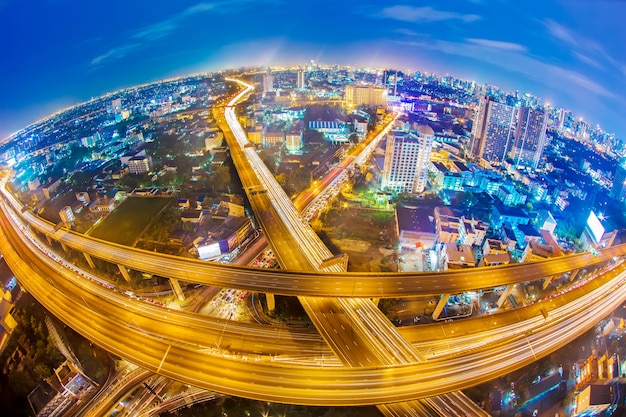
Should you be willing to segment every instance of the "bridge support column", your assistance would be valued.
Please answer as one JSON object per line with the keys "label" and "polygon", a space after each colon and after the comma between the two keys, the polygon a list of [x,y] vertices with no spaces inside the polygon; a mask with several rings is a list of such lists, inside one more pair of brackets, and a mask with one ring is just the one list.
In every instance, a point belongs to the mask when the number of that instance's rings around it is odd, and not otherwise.
{"label": "bridge support column", "polygon": [[570,282],[574,280],[577,276],[580,271],[580,269],[576,269],[570,273],[569,280]]}
{"label": "bridge support column", "polygon": [[273,293],[265,293],[268,311],[269,312],[271,312],[275,310],[275,297]]}
{"label": "bridge support column", "polygon": [[184,301],[185,300],[185,296],[181,287],[177,279],[171,278],[170,277],[169,281],[172,288],[174,292],[177,296],[180,301]]}
{"label": "bridge support column", "polygon": [[514,283],[506,286],[504,290],[500,296],[496,304],[497,304],[498,308],[502,308],[508,297],[511,293],[514,287]]}
{"label": "bridge support column", "polygon": [[378,306],[380,299],[381,298],[373,298],[371,299],[373,303],[377,306]]}
{"label": "bridge support column", "polygon": [[446,293],[442,294],[440,299],[432,314],[432,316],[433,320],[437,320],[445,307],[451,294],[449,293]]}
{"label": "bridge support column", "polygon": [[61,242],[61,246],[64,252],[67,253],[69,252],[69,250],[66,244]]}
{"label": "bridge support column", "polygon": [[88,253],[83,252],[83,254],[89,266],[93,269],[97,268],[96,267],[91,257]]}
{"label": "bridge support column", "polygon": [[118,264],[118,268],[126,282],[130,282],[131,280],[131,278],[126,267],[124,265]]}
{"label": "bridge support column", "polygon": [[549,285],[554,277],[555,276],[547,276],[549,277],[545,277],[542,286],[543,290],[547,290],[546,289]]}
{"label": "bridge support column", "polygon": [[321,271],[322,270],[330,271],[329,268],[333,266],[338,264],[342,266],[343,270],[346,271],[348,263],[348,255],[344,254],[345,253],[340,253],[329,258],[323,261],[322,262],[319,267]]}
{"label": "bridge support column", "polygon": [[49,235],[45,235],[49,246],[52,246],[52,243],[53,241]]}

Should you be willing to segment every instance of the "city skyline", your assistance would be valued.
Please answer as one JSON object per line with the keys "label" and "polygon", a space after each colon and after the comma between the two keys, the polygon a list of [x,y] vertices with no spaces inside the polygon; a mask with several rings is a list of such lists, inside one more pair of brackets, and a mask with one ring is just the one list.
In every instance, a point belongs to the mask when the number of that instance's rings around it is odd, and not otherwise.
{"label": "city skyline", "polygon": [[10,1],[0,3],[8,64],[2,68],[5,82],[0,109],[0,139],[53,112],[114,90],[177,75],[249,65],[303,64],[312,59],[325,64],[357,65],[429,71],[498,86],[503,89],[531,93],[558,107],[565,107],[586,120],[624,139],[626,130],[620,124],[620,116],[626,109],[626,102],[619,93],[625,90],[626,58],[619,42],[626,34],[616,21],[626,10],[626,3],[616,1],[588,2],[578,1],[525,2],[523,6],[505,1],[458,0],[444,4],[396,2],[382,5],[369,1],[360,2],[346,1],[339,6],[329,2],[301,2],[296,5],[281,1],[190,1],[175,4],[138,1],[131,5],[119,2],[93,5],[68,0],[44,2],[36,8]]}

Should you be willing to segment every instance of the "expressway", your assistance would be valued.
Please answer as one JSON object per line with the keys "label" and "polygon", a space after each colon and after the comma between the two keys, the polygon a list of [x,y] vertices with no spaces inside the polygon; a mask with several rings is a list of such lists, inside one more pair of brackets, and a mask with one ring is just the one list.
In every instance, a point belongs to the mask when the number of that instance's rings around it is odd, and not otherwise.
{"label": "expressway", "polygon": [[291,270],[268,270],[182,258],[124,246],[80,234],[63,228],[55,230],[55,225],[27,210],[22,213],[23,205],[6,188],[7,176],[0,183],[0,190],[5,199],[32,228],[67,247],[114,264],[119,264],[138,271],[200,284],[258,292],[270,291],[275,294],[333,297],[373,297],[377,298],[404,297],[415,295],[439,295],[443,293],[457,293],[479,289],[487,289],[505,285],[530,282],[606,262],[614,257],[626,254],[626,243],[604,250],[597,257],[588,252],[563,256],[543,261],[494,267],[485,267],[434,273],[385,273],[315,272]]}
{"label": "expressway", "polygon": [[[324,269],[345,272],[346,264],[322,265],[323,259],[330,259],[332,254],[310,227],[307,221],[301,217],[300,212],[282,189],[256,152],[249,144],[246,135],[237,120],[233,105],[254,87],[241,81],[233,80],[243,86],[244,90],[230,102],[226,108],[218,110],[217,120],[228,144],[236,169],[245,174],[240,177],[246,190],[254,212],[260,214],[266,237],[282,268],[290,270],[320,271]],[[300,303],[318,331],[343,364],[350,367],[385,366],[416,363],[424,358],[406,341],[370,298],[339,298],[298,296]],[[386,404],[381,410],[385,415],[392,416],[401,414],[428,416],[434,413],[424,402],[413,401],[396,404]],[[439,396],[436,401],[453,406],[459,406],[455,399]],[[476,405],[467,408],[467,413],[473,415],[485,415]],[[355,156],[342,162],[350,165],[355,159],[362,159],[362,155],[358,152]],[[266,192],[261,194],[248,191],[258,188],[257,180]],[[343,169],[335,178],[340,182],[347,174]],[[255,178],[248,178],[250,166],[255,174]],[[259,198],[264,200],[264,207],[260,208]],[[219,122],[225,119],[228,124],[228,128]],[[371,154],[375,146],[374,141],[369,148]],[[333,180],[327,186],[338,186]],[[267,227],[280,225],[281,231],[274,227]]]}
{"label": "expressway", "polygon": [[[192,344],[170,339],[128,323],[128,315],[139,314],[142,309],[155,307],[130,299],[125,306],[117,306],[98,296],[88,300],[80,300],[87,293],[75,291],[67,296],[54,270],[39,271],[31,265],[43,264],[42,258],[31,258],[37,250],[22,240],[10,225],[3,221],[0,248],[20,281],[49,310],[78,331],[105,348],[150,370],[194,385],[230,394],[266,400],[299,404],[357,405],[387,403],[427,397],[481,383],[529,363],[563,345],[595,324],[599,318],[607,315],[626,298],[626,287],[622,264],[568,292],[532,308],[536,314],[541,306],[549,311],[546,319],[540,312],[519,323],[512,322],[502,327],[499,316],[488,317],[496,323],[487,329],[487,322],[480,321],[473,326],[466,322],[463,327],[476,327],[491,337],[480,349],[473,344],[465,350],[465,337],[451,337],[444,342],[458,347],[461,352],[451,350],[448,354],[408,365],[356,368],[337,366],[305,366],[273,360],[244,360],[242,355],[218,353],[208,347],[215,340],[210,336],[201,336]],[[161,308],[161,314],[167,318],[155,331],[162,332],[172,312]],[[180,333],[193,332],[190,324],[186,329],[170,330],[179,333],[174,337],[181,338]],[[21,242],[14,248],[7,244],[6,236]],[[136,305],[137,313],[124,312],[132,305]],[[453,327],[438,325],[443,330],[455,331]],[[128,314],[119,319],[115,314]],[[443,350],[441,345],[433,348]],[[197,336],[203,332],[197,329]]]}
{"label": "expressway", "polygon": [[[342,323],[358,321],[372,324],[369,329],[356,328],[346,341],[369,344],[366,364],[353,361],[360,356],[347,354],[341,358],[348,366],[333,361],[320,336],[309,331],[247,325],[247,330],[241,330],[244,324],[173,312],[125,296],[99,284],[85,279],[32,241],[25,238],[28,228],[19,225],[20,205],[16,203],[17,213],[2,203],[4,214],[0,247],[19,280],[51,312],[103,347],[153,371],[196,385],[226,393],[271,401],[313,404],[351,405],[397,403],[433,396],[479,383],[529,363],[562,345],[594,324],[598,318],[607,314],[623,300],[626,293],[620,265],[572,291],[526,309],[480,319],[449,323],[398,331],[401,341],[389,341],[387,331],[373,339],[370,334],[390,322],[380,322],[371,306],[349,298],[335,301],[322,297],[299,297],[310,303],[316,317],[325,319],[321,327],[330,333],[323,339],[335,341],[333,333],[348,330],[341,328]],[[622,252],[603,251],[599,256],[590,259],[597,264],[604,263]],[[430,398],[427,402],[431,408],[446,411],[447,405]],[[319,273],[315,277],[334,280],[346,273]],[[303,263],[303,267],[309,268],[326,255],[320,251],[315,262]],[[335,346],[334,352],[346,353],[350,344]],[[397,351],[381,353],[378,349],[389,344]],[[241,268],[241,270],[272,275],[274,271],[263,271]],[[284,343],[271,336],[283,332]],[[290,354],[300,351],[296,361],[290,360]],[[290,272],[291,278],[309,274]],[[397,274],[388,274],[393,280],[402,280]],[[389,363],[389,356],[400,359],[395,363]],[[330,313],[339,317],[324,318],[323,314]],[[276,394],[277,384],[285,395]],[[415,350],[429,354],[415,356]],[[128,261],[118,257],[116,264]],[[536,275],[536,279],[553,274]],[[225,284],[231,289],[241,286]],[[549,312],[546,319],[541,310]],[[571,265],[564,272],[575,269]]]}

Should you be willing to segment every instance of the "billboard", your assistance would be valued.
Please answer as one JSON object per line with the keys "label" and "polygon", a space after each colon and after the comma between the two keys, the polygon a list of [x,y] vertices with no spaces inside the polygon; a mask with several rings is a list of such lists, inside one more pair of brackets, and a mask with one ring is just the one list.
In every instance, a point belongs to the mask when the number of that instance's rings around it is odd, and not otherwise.
{"label": "billboard", "polygon": [[198,255],[201,260],[206,260],[213,259],[221,255],[222,253],[220,249],[220,243],[214,243],[207,245],[198,247]]}
{"label": "billboard", "polygon": [[587,220],[586,226],[590,232],[590,235],[595,243],[598,244],[604,234],[605,230],[597,216],[592,210]]}

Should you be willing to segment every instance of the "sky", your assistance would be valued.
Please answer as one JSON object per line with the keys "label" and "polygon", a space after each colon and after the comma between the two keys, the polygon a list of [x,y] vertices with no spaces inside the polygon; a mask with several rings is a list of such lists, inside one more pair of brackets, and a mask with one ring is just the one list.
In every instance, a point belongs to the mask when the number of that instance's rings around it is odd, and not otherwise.
{"label": "sky", "polygon": [[322,64],[358,65],[381,68],[434,72],[498,86],[505,90],[534,94],[554,106],[570,109],[578,116],[626,141],[626,24],[626,0],[449,0],[445,1],[303,0],[224,0],[209,1],[119,0],[96,1],[74,0],[0,0],[0,132],[0,141],[12,133],[56,111],[118,89],[179,75],[252,65],[304,64],[312,60]]}

